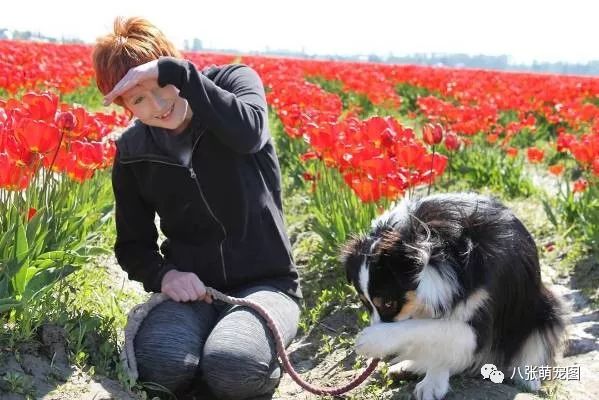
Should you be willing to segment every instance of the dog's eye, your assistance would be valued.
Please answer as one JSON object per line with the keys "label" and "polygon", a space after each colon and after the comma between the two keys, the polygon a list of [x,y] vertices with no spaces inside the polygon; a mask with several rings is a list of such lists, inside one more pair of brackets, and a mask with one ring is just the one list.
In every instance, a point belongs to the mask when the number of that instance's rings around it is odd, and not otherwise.
{"label": "dog's eye", "polygon": [[383,305],[384,308],[387,309],[395,308],[397,305],[397,301],[387,301],[389,302],[385,302]]}

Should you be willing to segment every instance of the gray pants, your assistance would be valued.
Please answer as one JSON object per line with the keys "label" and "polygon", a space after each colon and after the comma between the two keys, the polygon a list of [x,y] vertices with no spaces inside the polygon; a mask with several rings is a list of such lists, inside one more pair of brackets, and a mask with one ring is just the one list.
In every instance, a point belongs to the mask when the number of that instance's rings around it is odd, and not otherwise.
{"label": "gray pants", "polygon": [[[246,307],[232,306],[218,301],[212,304],[201,302],[179,303],[168,300],[152,309],[141,325],[133,342],[141,381],[158,383],[176,394],[204,387],[217,399],[232,399],[271,398],[280,380],[281,371],[272,334],[263,319],[254,311]],[[261,286],[227,294],[236,297],[247,298],[257,302],[264,307],[275,321],[287,346],[296,335],[300,311],[296,301],[271,287]],[[201,398],[213,398],[208,395]]]}

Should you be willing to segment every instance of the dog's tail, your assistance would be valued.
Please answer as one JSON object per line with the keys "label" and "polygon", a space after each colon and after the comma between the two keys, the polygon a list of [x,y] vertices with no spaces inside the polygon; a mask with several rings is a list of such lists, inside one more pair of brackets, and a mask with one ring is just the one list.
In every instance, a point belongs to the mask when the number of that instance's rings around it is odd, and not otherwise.
{"label": "dog's tail", "polygon": [[541,379],[552,378],[545,373],[541,369],[554,366],[556,361],[556,357],[563,352],[566,341],[566,319],[567,309],[565,305],[553,292],[542,284],[540,302],[537,313],[539,323],[527,338],[520,349],[516,354],[511,363],[514,370],[518,369],[518,373],[513,374],[516,382],[533,391],[540,389]]}

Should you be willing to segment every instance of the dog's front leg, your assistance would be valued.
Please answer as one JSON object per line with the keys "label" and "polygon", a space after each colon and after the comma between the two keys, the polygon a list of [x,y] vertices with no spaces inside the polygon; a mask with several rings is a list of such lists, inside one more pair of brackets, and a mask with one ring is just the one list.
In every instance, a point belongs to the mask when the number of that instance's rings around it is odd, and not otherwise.
{"label": "dog's front leg", "polygon": [[414,391],[414,394],[417,400],[442,400],[449,390],[449,380],[450,374],[448,369],[440,369],[428,369],[423,380],[418,383]]}
{"label": "dog's front leg", "polygon": [[409,341],[405,334],[398,338],[398,334],[403,330],[401,324],[405,321],[392,323],[380,323],[367,327],[358,334],[355,344],[357,353],[371,358],[378,358],[382,359],[387,357],[394,356],[399,359],[406,359],[399,354]]}
{"label": "dog's front leg", "polygon": [[467,324],[461,321],[441,319],[414,319],[390,323],[381,323],[365,328],[358,336],[356,340],[356,353],[369,357],[384,358],[395,355],[404,360],[412,360],[418,369],[426,371],[426,377],[417,385],[415,393],[418,400],[432,400],[442,398],[449,389],[448,379],[451,374],[461,371],[471,364],[476,346],[476,337],[471,327]]}

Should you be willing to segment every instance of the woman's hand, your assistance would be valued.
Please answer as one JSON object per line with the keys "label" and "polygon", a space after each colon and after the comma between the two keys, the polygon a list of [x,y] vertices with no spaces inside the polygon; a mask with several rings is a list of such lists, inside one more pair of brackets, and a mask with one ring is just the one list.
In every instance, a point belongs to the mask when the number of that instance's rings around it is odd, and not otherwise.
{"label": "woman's hand", "polygon": [[170,270],[163,277],[161,285],[161,292],[167,295],[173,300],[177,302],[185,302],[199,300],[204,301],[208,303],[212,303],[212,299],[206,292],[206,288],[202,281],[198,277],[195,273],[187,272],[183,272],[176,270]]}
{"label": "woman's hand", "polygon": [[150,79],[158,80],[158,59],[157,59],[135,67],[130,69],[125,75],[104,98],[103,105],[107,106],[115,100],[115,99],[134,87],[141,82]]}

